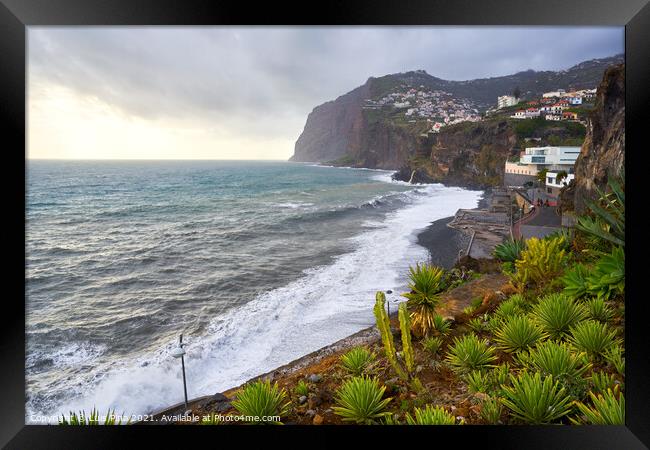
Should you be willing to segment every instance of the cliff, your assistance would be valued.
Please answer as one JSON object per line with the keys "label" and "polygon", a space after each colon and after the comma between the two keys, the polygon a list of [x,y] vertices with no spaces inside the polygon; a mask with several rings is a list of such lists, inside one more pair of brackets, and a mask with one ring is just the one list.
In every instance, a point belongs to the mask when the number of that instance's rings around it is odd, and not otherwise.
{"label": "cliff", "polygon": [[[309,114],[303,131],[296,142],[294,154],[289,160],[300,162],[317,162],[335,165],[399,170],[398,178],[409,181],[414,170],[418,172],[417,180],[442,182],[453,185],[483,187],[501,184],[503,175],[503,164],[508,156],[515,154],[524,137],[538,136],[540,129],[543,140],[553,136],[560,141],[568,136],[581,139],[584,135],[584,127],[579,131],[562,129],[558,124],[541,123],[531,135],[530,130],[517,130],[523,126],[501,116],[478,122],[471,121],[495,103],[497,96],[506,94],[518,87],[524,97],[535,98],[548,90],[595,87],[605,68],[623,57],[619,55],[614,57],[584,62],[564,71],[554,72],[527,71],[507,76],[465,81],[449,81],[434,77],[421,70],[368,79],[365,84],[334,100],[318,106]],[[406,113],[421,93],[427,95],[424,101],[429,103],[429,116],[410,115]],[[434,122],[442,121],[443,116],[458,124],[442,127],[439,133],[431,133]]]}
{"label": "cliff", "polygon": [[606,72],[597,89],[595,106],[588,119],[587,134],[575,166],[575,179],[561,194],[561,206],[563,211],[573,210],[579,214],[584,213],[586,200],[597,198],[596,187],[604,191],[609,177],[619,174],[624,169],[625,149],[625,69],[623,64],[609,68]]}

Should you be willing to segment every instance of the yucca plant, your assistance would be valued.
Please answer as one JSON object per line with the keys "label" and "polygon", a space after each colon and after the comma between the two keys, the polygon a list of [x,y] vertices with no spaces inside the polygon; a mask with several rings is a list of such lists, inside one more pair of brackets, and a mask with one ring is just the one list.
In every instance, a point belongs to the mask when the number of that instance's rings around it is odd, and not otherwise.
{"label": "yucca plant", "polygon": [[548,239],[539,239],[534,237],[527,240],[526,245],[526,249],[521,252],[520,258],[515,263],[517,272],[526,274],[526,278],[535,283],[540,283],[556,277],[563,271],[568,261],[568,257],[566,251],[563,247],[563,240],[560,238]]}
{"label": "yucca plant", "polygon": [[604,352],[604,357],[607,362],[612,365],[619,374],[623,376],[625,375],[625,359],[623,355],[624,350],[620,344],[618,344],[612,347],[611,347]]}
{"label": "yucca plant", "polygon": [[502,404],[499,398],[495,397],[488,396],[482,400],[480,414],[482,419],[486,422],[491,424],[495,424],[499,422],[502,414]]}
{"label": "yucca plant", "polygon": [[414,417],[407,413],[406,418],[407,424],[412,425],[455,425],[456,421],[455,417],[443,408],[439,406],[426,405],[424,409],[414,408]]}
{"label": "yucca plant", "polygon": [[479,370],[474,370],[466,375],[465,379],[468,385],[469,391],[472,393],[487,392],[490,385],[490,381],[488,375]]}
{"label": "yucca plant", "polygon": [[534,344],[545,336],[541,328],[526,316],[514,316],[505,321],[502,326],[495,334],[495,338],[499,347],[506,352],[513,352],[525,349]]}
{"label": "yucca plant", "polygon": [[596,297],[585,302],[585,306],[587,310],[588,316],[591,319],[601,322],[605,323],[612,319],[614,315],[614,313],[611,308],[609,308],[602,297]]}
{"label": "yucca plant", "polygon": [[489,373],[489,378],[492,385],[499,387],[508,383],[509,383],[510,378],[509,378],[511,366],[506,362],[494,367]]}
{"label": "yucca plant", "polygon": [[409,306],[412,310],[411,317],[413,330],[420,335],[427,335],[433,328],[433,318],[435,313],[435,309],[439,302],[441,292],[446,289],[447,285],[445,278],[445,270],[439,267],[426,264],[416,264],[415,268],[409,267],[409,285],[410,292],[402,294],[408,301]]}
{"label": "yucca plant", "polygon": [[587,423],[597,425],[625,425],[625,400],[623,394],[620,393],[617,386],[614,390],[608,389],[606,393],[600,394],[589,393],[593,405],[588,406],[581,402],[576,402],[576,405],[584,417],[579,419],[572,419],[572,422],[576,424]]}
{"label": "yucca plant", "polygon": [[436,355],[442,345],[443,341],[441,337],[429,337],[422,340],[422,347],[432,355]]}
{"label": "yucca plant", "polygon": [[522,366],[530,370],[539,372],[543,375],[551,375],[557,379],[563,377],[570,379],[581,377],[591,366],[587,360],[584,353],[574,352],[568,344],[560,342],[546,341],[538,344],[535,348],[517,355],[517,360]]}
{"label": "yucca plant", "polygon": [[309,385],[303,380],[299,380],[297,384],[294,389],[294,392],[299,396],[307,396],[309,393]]}
{"label": "yucca plant", "polygon": [[345,370],[346,370],[351,374],[356,376],[360,375],[369,369],[375,361],[375,354],[363,347],[355,347],[340,357],[341,364]]}
{"label": "yucca plant", "polygon": [[376,378],[370,378],[366,376],[349,378],[338,390],[336,396],[336,406],[332,407],[334,413],[342,417],[343,421],[361,424],[373,424],[383,418],[390,416],[390,412],[385,411],[386,407],[391,400],[391,398],[382,399],[386,388],[380,385]]}
{"label": "yucca plant", "polygon": [[[100,416],[99,411],[95,408],[93,408],[88,416],[84,410],[81,410],[78,414],[71,411],[67,418],[63,413],[59,421],[59,425],[73,425],[77,426],[79,425],[83,426],[92,425],[122,425],[124,415],[119,416],[119,420],[115,414],[115,410],[108,410],[106,416]],[[130,417],[124,424],[128,425],[131,421]]]}
{"label": "yucca plant", "polygon": [[571,269],[567,270],[561,280],[564,285],[564,293],[574,299],[580,298],[586,295],[590,289],[587,281],[589,274],[587,267],[581,264],[575,264]]}
{"label": "yucca plant", "polygon": [[541,299],[537,305],[533,308],[532,315],[535,322],[552,338],[560,338],[568,332],[571,326],[584,319],[587,315],[587,309],[582,305],[577,303],[569,297],[562,294],[555,293],[548,295]]}
{"label": "yucca plant", "polygon": [[449,332],[451,325],[451,321],[445,319],[442,315],[438,314],[434,314],[433,319],[433,328],[437,333],[441,335],[445,335]]}
{"label": "yucca plant", "polygon": [[607,349],[616,344],[616,333],[606,325],[592,320],[586,320],[575,325],[571,330],[569,340],[576,348],[585,352],[592,358],[599,359]]}
{"label": "yucca plant", "polygon": [[493,253],[495,257],[503,262],[513,262],[519,259],[520,253],[525,249],[526,245],[524,239],[513,239],[511,238],[495,246]]}
{"label": "yucca plant", "polygon": [[623,294],[625,289],[625,255],[622,247],[615,247],[611,253],[603,255],[596,263],[587,280],[588,288],[589,293],[598,297],[606,300],[615,295]]}
{"label": "yucca plant", "polygon": [[575,228],[586,234],[594,236],[603,241],[611,245],[625,247],[625,204],[624,181],[624,172],[618,177],[613,177],[608,180],[608,186],[611,192],[605,193],[596,187],[600,199],[596,202],[587,200],[586,204],[592,216],[579,217]]}
{"label": "yucca plant", "polygon": [[236,399],[232,401],[232,405],[242,416],[257,417],[256,422],[275,424],[281,423],[267,419],[271,416],[282,417],[287,415],[289,411],[290,402],[287,401],[287,395],[285,390],[278,387],[276,382],[272,386],[269,380],[258,380],[246,385],[237,395]]}
{"label": "yucca plant", "polygon": [[480,339],[472,333],[464,335],[462,338],[454,338],[453,344],[449,350],[446,359],[455,371],[462,373],[466,373],[475,370],[491,367],[496,358],[494,347],[489,346],[486,339]]}
{"label": "yucca plant", "polygon": [[510,297],[499,305],[495,311],[496,316],[502,319],[507,319],[513,316],[521,315],[525,313],[526,306],[526,302],[521,294],[515,294]]}
{"label": "yucca plant", "polygon": [[501,402],[512,412],[514,417],[531,424],[543,424],[552,422],[566,416],[571,410],[571,398],[565,393],[565,389],[559,385],[559,382],[554,380],[552,376],[541,377],[539,372],[532,374],[524,370],[516,377],[511,375],[512,386],[503,386],[504,397]]}
{"label": "yucca plant", "polygon": [[594,371],[589,379],[590,384],[593,386],[592,392],[597,393],[605,393],[608,389],[612,389],[618,386],[614,375],[604,372],[600,371]]}

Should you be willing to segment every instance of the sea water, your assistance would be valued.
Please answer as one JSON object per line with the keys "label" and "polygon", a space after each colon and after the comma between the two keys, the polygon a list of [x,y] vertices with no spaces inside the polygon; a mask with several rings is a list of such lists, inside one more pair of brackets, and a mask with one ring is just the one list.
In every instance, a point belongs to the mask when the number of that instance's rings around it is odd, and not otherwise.
{"label": "sea water", "polygon": [[427,260],[427,250],[415,243],[417,233],[435,220],[453,215],[458,208],[475,208],[481,192],[440,185],[412,185],[391,181],[390,171],[325,167],[303,163],[220,161],[28,161],[26,228],[26,421],[33,424],[35,415],[48,416],[96,407],[103,413],[109,408],[127,414],[143,414],[183,401],[180,362],[170,356],[181,332],[187,344],[185,360],[189,398],[220,392],[371,325],[376,290],[393,290],[388,300],[397,301],[406,285],[409,264]]}

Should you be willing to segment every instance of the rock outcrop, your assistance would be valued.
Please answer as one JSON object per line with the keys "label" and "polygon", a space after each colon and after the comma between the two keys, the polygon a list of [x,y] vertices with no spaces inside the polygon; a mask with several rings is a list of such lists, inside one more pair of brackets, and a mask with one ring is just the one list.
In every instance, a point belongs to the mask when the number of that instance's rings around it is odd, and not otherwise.
{"label": "rock outcrop", "polygon": [[575,166],[575,181],[562,191],[560,204],[563,211],[574,210],[578,215],[584,212],[587,200],[597,198],[596,188],[602,189],[606,187],[609,177],[618,175],[624,167],[625,153],[625,75],[624,65],[622,64],[610,68],[606,71],[597,89],[597,96],[594,109],[591,113],[588,121],[587,134]]}

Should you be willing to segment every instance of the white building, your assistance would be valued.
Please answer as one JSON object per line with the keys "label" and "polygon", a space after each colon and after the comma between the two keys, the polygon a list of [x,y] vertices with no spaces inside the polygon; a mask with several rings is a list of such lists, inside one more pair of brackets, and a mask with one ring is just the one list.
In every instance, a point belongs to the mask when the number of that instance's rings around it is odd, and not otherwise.
{"label": "white building", "polygon": [[497,109],[505,108],[506,107],[513,106],[519,103],[519,99],[513,96],[509,95],[504,95],[506,96],[499,96],[497,99]]}
{"label": "white building", "polygon": [[525,119],[526,117],[526,111],[524,110],[518,110],[513,114],[515,115],[510,116],[511,118],[520,119]]}
{"label": "white building", "polygon": [[558,175],[559,171],[550,171],[546,173],[546,189],[547,193],[553,195],[558,196],[559,192],[563,187],[568,185],[570,181],[575,178],[575,174],[571,172],[565,171],[566,176],[558,181]]}
{"label": "white building", "polygon": [[521,157],[520,164],[534,165],[539,169],[545,168],[551,171],[557,171],[564,170],[568,172],[573,170],[573,167],[577,158],[580,153],[580,147],[574,146],[564,146],[560,147],[554,146],[549,146],[545,147],[531,147],[525,149],[525,154]]}
{"label": "white building", "polygon": [[553,114],[546,114],[545,116],[545,120],[550,121],[560,121],[562,120],[562,116]]}

